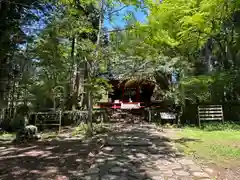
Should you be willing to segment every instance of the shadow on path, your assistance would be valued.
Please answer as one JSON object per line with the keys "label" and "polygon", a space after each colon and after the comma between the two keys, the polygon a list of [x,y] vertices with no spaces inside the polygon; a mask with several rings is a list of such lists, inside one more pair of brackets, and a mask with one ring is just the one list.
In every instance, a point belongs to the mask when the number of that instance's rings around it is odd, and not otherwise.
{"label": "shadow on path", "polygon": [[69,179],[73,180],[77,179],[90,180],[110,180],[155,179],[159,180],[168,178],[177,179],[192,179],[189,169],[195,167],[200,172],[201,170],[191,161],[187,160],[180,154],[175,151],[169,139],[164,136],[164,133],[157,131],[151,126],[145,125],[145,126],[125,124],[116,124],[116,131],[85,141],[78,139],[73,139],[55,140],[47,142],[39,142],[32,144],[23,145],[3,144],[0,148],[0,180],[15,180],[13,179],[24,180],[58,179],[65,180]]}
{"label": "shadow on path", "polygon": [[[113,180],[122,179],[160,179],[164,178],[162,173],[159,170],[159,166],[163,167],[174,162],[176,157],[182,157],[174,151],[172,147],[169,139],[163,136],[154,130],[150,127],[146,126],[132,125],[126,125],[124,126],[120,127],[118,132],[109,133],[105,140],[105,146],[101,150],[97,156],[96,154],[95,160],[91,167],[89,171],[89,179],[115,179]],[[169,169],[165,168],[166,172]],[[171,172],[170,176],[174,175]]]}

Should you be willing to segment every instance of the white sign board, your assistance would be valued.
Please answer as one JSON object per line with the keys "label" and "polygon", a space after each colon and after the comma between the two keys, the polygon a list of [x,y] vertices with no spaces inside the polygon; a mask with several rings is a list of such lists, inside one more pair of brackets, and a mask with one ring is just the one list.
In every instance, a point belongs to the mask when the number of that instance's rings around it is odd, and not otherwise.
{"label": "white sign board", "polygon": [[172,113],[165,112],[161,112],[160,115],[162,119],[176,119],[176,115]]}
{"label": "white sign board", "polygon": [[131,103],[121,103],[121,109],[140,109],[141,105],[140,107],[140,103],[135,104]]}

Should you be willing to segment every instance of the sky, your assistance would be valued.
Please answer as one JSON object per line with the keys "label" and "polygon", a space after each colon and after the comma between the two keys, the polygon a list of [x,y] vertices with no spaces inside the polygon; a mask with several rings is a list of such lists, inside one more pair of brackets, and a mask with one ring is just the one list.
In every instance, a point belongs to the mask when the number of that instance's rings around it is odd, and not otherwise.
{"label": "sky", "polygon": [[140,22],[145,22],[146,18],[146,15],[140,10],[136,10],[134,6],[130,6],[128,7],[127,7],[120,11],[118,17],[117,15],[113,16],[113,21],[110,21],[105,19],[104,23],[104,27],[108,29],[109,30],[111,30],[117,27],[119,28],[123,28],[126,24],[126,21],[124,21],[124,15],[126,15],[128,11],[134,12],[133,13],[136,19]]}
{"label": "sky", "polygon": [[[112,17],[113,17],[112,21],[108,20],[108,16],[105,16],[104,25],[104,27],[108,30],[112,30],[116,28],[124,28],[125,24],[126,26],[126,20],[125,22],[124,17],[129,11],[133,13],[137,21],[142,22],[142,23],[146,21],[146,14],[142,11],[144,10],[136,9],[135,6],[127,6],[127,7],[118,12],[118,14],[115,13]],[[45,27],[44,18],[45,17],[41,12],[39,15],[39,12],[34,10],[33,11],[41,17],[44,17],[37,22],[32,24],[29,28],[29,26],[23,26],[23,31],[27,34],[32,34],[38,30],[35,29],[39,29],[39,31]],[[115,9],[116,11],[124,6],[121,6]]]}

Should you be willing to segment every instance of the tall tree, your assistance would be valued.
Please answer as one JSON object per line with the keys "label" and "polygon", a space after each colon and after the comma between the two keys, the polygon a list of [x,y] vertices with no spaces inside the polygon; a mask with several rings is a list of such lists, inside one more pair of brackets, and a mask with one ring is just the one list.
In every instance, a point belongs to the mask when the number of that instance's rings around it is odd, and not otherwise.
{"label": "tall tree", "polygon": [[37,14],[33,10],[41,10],[42,8],[40,1],[22,0],[20,1],[1,1],[0,4],[0,22],[1,20],[0,29],[0,66],[1,64],[0,73],[0,102],[3,103],[4,95],[6,98],[9,87],[10,81],[17,75],[18,71],[14,62],[14,56],[19,50],[20,45],[25,43],[27,40],[27,34],[24,33],[23,28],[24,25],[28,25],[39,18]]}

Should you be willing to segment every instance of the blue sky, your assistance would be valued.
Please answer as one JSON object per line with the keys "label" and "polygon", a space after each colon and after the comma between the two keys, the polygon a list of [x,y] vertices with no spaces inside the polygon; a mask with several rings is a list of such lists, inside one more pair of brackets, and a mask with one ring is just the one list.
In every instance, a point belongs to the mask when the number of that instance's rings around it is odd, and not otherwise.
{"label": "blue sky", "polygon": [[[134,15],[137,21],[144,23],[146,19],[146,14],[140,9],[136,9],[136,7],[134,6],[129,6],[125,8],[118,12],[118,15],[112,15],[113,19],[112,21],[108,20],[105,17],[104,23],[104,27],[110,30],[117,28],[124,28],[125,24],[126,26],[126,20],[125,22],[124,17],[128,12],[132,12]],[[39,12],[34,10],[33,9],[34,13],[36,13],[43,18],[39,21],[29,26],[24,26],[23,29],[25,33],[30,34],[37,31],[34,29],[39,29],[39,31],[45,27],[44,17],[45,17],[41,12],[39,15]],[[121,8],[124,7],[120,5],[119,7],[114,10],[116,10]]]}
{"label": "blue sky", "polygon": [[136,7],[132,6],[130,6],[125,8],[119,12],[118,17],[117,15],[113,16],[113,21],[109,22],[111,21],[105,19],[104,23],[104,27],[105,27],[109,30],[111,30],[117,27],[119,28],[123,28],[126,24],[126,21],[124,21],[124,15],[126,15],[128,11],[134,12],[133,13],[134,15],[137,20],[141,22],[145,22],[146,18],[146,16],[144,12],[142,11],[144,10],[138,10],[134,8]]}

